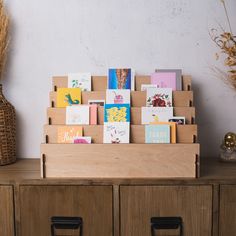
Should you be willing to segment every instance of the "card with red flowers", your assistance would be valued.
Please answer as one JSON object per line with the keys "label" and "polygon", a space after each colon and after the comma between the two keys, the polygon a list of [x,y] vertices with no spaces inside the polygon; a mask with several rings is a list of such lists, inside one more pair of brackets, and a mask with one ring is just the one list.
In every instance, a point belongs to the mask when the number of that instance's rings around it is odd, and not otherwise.
{"label": "card with red flowers", "polygon": [[146,106],[149,107],[172,107],[172,89],[170,88],[148,88],[146,94],[147,92],[146,99]]}

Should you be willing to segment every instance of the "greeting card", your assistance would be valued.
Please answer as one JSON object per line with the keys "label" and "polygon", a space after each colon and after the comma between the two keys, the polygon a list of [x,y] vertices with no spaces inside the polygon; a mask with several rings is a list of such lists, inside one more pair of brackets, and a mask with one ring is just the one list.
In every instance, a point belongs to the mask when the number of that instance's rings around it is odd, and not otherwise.
{"label": "greeting card", "polygon": [[132,79],[131,69],[127,68],[125,69],[109,69],[108,74],[108,89],[131,89],[131,77]]}
{"label": "greeting card", "polygon": [[185,123],[185,117],[174,116],[172,117],[168,120],[170,122],[174,122],[178,125],[184,125]]}
{"label": "greeting card", "polygon": [[106,103],[109,104],[130,104],[130,90],[128,89],[107,89],[106,92]]}
{"label": "greeting card", "polygon": [[82,136],[83,135],[82,130],[83,132],[83,128],[80,126],[59,126],[57,129],[57,143],[74,143],[74,140],[78,137]]}
{"label": "greeting card", "polygon": [[74,141],[74,144],[91,144],[92,140],[91,141],[91,137],[79,136],[81,137],[77,137]]}
{"label": "greeting card", "polygon": [[168,122],[169,118],[171,118],[173,115],[173,107],[142,107],[141,112],[141,120],[142,124],[149,124],[152,122]]}
{"label": "greeting card", "polygon": [[128,122],[105,122],[104,124],[104,128],[103,143],[111,143],[115,144],[122,143],[129,143],[130,127],[130,123]]}
{"label": "greeting card", "polygon": [[76,105],[82,104],[81,103],[81,89],[79,88],[58,88],[57,91],[57,107],[62,108],[69,106]]}
{"label": "greeting card", "polygon": [[90,105],[95,104],[98,106],[104,106],[105,104],[105,100],[88,100],[88,104]]}
{"label": "greeting card", "polygon": [[96,125],[97,123],[97,108],[98,108],[97,104],[91,104],[93,105],[89,105],[90,109],[90,115],[89,113],[90,117],[90,125]]}
{"label": "greeting card", "polygon": [[130,122],[130,105],[128,104],[105,104],[104,109],[104,122]]}
{"label": "greeting card", "polygon": [[151,84],[154,84],[158,86],[156,87],[163,88],[172,88],[173,91],[177,90],[176,89],[176,73],[172,72],[156,72],[152,74],[151,75]]}
{"label": "greeting card", "polygon": [[176,143],[176,123],[174,122],[152,122],[149,124],[156,125],[169,125],[170,127],[170,133],[171,139],[171,143]]}
{"label": "greeting card", "polygon": [[170,143],[170,126],[168,125],[164,125],[165,124],[161,125],[146,125],[145,128],[145,143]]}
{"label": "greeting card", "polygon": [[172,107],[172,89],[170,88],[148,88],[146,94],[146,106],[153,107]]}
{"label": "greeting card", "polygon": [[172,72],[176,73],[176,90],[182,90],[182,70],[180,69],[157,69],[154,71],[159,72],[169,72],[173,73]]}
{"label": "greeting card", "polygon": [[71,73],[69,74],[68,75],[68,88],[81,88],[82,91],[91,91],[91,73]]}
{"label": "greeting card", "polygon": [[145,91],[150,88],[157,88],[157,85],[153,84],[141,84],[141,91]]}
{"label": "greeting card", "polygon": [[66,124],[69,125],[74,125],[78,124],[83,125],[89,125],[90,119],[90,115],[89,117],[90,111],[90,107],[86,105],[81,105],[79,106],[72,106],[66,107]]}

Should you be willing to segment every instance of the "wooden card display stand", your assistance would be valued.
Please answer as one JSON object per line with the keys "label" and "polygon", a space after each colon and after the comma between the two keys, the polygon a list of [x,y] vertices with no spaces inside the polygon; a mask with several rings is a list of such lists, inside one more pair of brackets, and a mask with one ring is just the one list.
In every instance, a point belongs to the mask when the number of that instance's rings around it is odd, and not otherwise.
{"label": "wooden card display stand", "polygon": [[[145,99],[147,93],[141,91],[141,84],[150,84],[150,76],[136,76],[135,81],[135,85],[136,91],[131,91],[131,116],[130,139],[130,144],[103,144],[103,107],[98,107],[98,125],[84,125],[83,130],[84,136],[92,136],[92,144],[57,144],[57,130],[60,125],[65,125],[66,117],[65,108],[56,108],[56,96],[57,88],[67,87],[68,80],[66,76],[57,76],[53,78],[53,91],[49,95],[51,107],[47,109],[47,116],[48,124],[44,126],[44,131],[45,143],[41,144],[41,176],[45,178],[50,177],[77,178],[163,178],[174,178],[187,177],[194,178],[199,176],[200,162],[199,157],[200,147],[197,141],[197,126],[195,123],[195,109],[193,106],[193,93],[191,89],[191,76],[183,76],[182,80],[183,84],[183,91],[174,91],[173,96],[174,116],[184,116],[186,119],[186,125],[177,125],[177,144],[145,144],[145,127],[141,123],[141,107],[146,105]],[[89,99],[105,99],[105,91],[107,87],[107,76],[92,76],[92,92],[82,92],[82,104],[87,104]]]}

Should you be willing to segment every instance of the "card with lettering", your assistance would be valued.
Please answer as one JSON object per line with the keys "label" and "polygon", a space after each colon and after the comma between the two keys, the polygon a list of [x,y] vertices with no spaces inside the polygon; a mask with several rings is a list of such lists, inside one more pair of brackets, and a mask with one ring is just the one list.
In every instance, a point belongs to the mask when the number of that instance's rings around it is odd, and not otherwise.
{"label": "card with lettering", "polygon": [[130,90],[128,89],[107,89],[106,92],[106,104],[130,104]]}
{"label": "card with lettering", "polygon": [[128,104],[105,104],[104,109],[104,122],[130,122],[130,105]]}
{"label": "card with lettering", "polygon": [[110,143],[114,144],[125,143],[129,143],[130,129],[130,123],[128,122],[105,122],[104,124],[104,128],[103,143]]}
{"label": "card with lettering", "polygon": [[80,126],[59,126],[57,129],[57,143],[74,143],[74,140],[78,137],[79,137],[83,135],[83,128]]}
{"label": "card with lettering", "polygon": [[68,75],[68,88],[81,88],[82,91],[91,91],[91,73],[71,73],[69,74]]}
{"label": "card with lettering", "polygon": [[66,107],[66,124],[69,125],[89,125],[90,121],[90,109],[89,105],[82,105],[80,106],[72,106]]}
{"label": "card with lettering", "polygon": [[148,88],[146,94],[146,106],[153,107],[172,107],[172,89],[170,88]]}

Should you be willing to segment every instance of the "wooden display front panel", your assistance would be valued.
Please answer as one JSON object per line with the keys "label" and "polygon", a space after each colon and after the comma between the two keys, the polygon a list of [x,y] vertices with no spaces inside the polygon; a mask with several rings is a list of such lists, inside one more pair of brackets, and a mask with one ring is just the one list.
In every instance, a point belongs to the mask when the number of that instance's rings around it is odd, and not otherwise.
{"label": "wooden display front panel", "polygon": [[[113,236],[112,193],[112,186],[63,186],[20,186],[20,236],[47,236],[51,235],[50,229],[51,225],[51,216],[77,216],[83,218],[83,236],[95,236],[99,235],[106,236]],[[66,234],[61,230],[59,235],[78,235],[78,230],[70,231],[68,230]]]}
{"label": "wooden display front panel", "polygon": [[236,235],[236,189],[236,185],[221,185],[220,188],[220,200],[219,219],[219,235],[222,236],[231,236]]}
{"label": "wooden display front panel", "polygon": [[[183,221],[183,235],[190,236],[212,236],[212,186],[120,186],[120,220],[121,236],[142,236],[151,235],[151,228],[150,221],[151,217],[182,217]],[[156,235],[179,235],[179,232],[175,230],[156,231]],[[228,236],[235,234],[227,234]]]}
{"label": "wooden display front panel", "polygon": [[0,186],[0,235],[3,236],[14,236],[14,208],[13,187],[11,186]]}
{"label": "wooden display front panel", "polygon": [[56,177],[73,178],[77,177],[98,178],[169,178],[188,177],[195,178],[197,175],[199,165],[198,161],[199,149],[199,144],[96,144],[86,145],[64,144],[41,144],[41,177]]}

